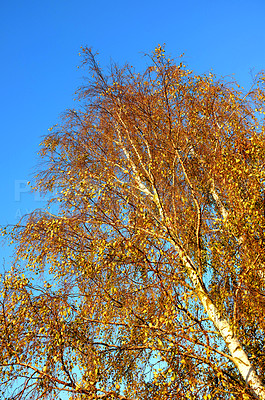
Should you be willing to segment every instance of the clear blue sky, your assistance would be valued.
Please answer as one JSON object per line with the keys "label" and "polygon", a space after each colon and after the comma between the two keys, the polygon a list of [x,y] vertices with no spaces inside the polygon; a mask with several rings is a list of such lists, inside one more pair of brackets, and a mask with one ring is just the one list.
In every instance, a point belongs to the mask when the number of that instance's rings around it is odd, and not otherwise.
{"label": "clear blue sky", "polygon": [[[101,54],[99,58],[103,65],[108,65],[111,59],[121,64],[126,61],[142,70],[146,62],[143,53],[152,51],[158,43],[165,43],[167,52],[176,57],[185,52],[185,63],[199,74],[211,70],[218,75],[233,75],[246,88],[250,86],[251,80],[250,70],[258,71],[265,68],[265,0],[220,1],[208,0],[140,0],[130,1],[122,0],[85,0],[2,0],[1,5],[0,41],[1,117],[1,169],[0,224],[14,223],[18,221],[19,216],[42,204],[32,194],[22,193],[37,163],[37,153],[41,137],[47,133],[48,128],[58,121],[58,117],[66,108],[74,106],[73,95],[76,88],[81,84],[82,71],[77,69],[80,62],[78,55],[81,46],[88,45]],[[0,249],[0,263],[8,251]]]}

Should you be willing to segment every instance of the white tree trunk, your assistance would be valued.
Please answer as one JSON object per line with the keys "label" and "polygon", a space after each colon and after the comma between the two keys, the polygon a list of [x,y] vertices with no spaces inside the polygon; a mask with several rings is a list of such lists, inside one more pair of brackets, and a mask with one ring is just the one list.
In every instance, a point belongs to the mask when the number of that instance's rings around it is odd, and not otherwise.
{"label": "white tree trunk", "polygon": [[176,247],[180,257],[186,268],[190,278],[194,286],[196,294],[197,294],[209,318],[213,323],[225,342],[227,347],[229,350],[235,365],[248,386],[249,386],[253,394],[260,400],[265,400],[265,388],[250,361],[246,353],[243,349],[237,337],[235,336],[229,323],[226,319],[221,317],[216,307],[211,300],[203,287],[191,260],[177,244]]}
{"label": "white tree trunk", "polygon": [[233,361],[246,383],[250,388],[254,395],[259,399],[265,399],[265,388],[253,367],[251,364],[247,355],[243,349],[237,337],[235,337],[231,328],[227,320],[223,318],[221,318],[215,306],[204,293],[198,294],[205,309],[209,317],[222,336],[231,354]]}

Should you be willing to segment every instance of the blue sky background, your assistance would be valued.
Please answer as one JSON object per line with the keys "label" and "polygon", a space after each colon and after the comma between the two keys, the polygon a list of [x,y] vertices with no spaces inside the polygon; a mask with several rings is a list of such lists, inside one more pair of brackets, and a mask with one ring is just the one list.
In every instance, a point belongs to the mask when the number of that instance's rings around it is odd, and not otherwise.
{"label": "blue sky background", "polygon": [[[119,0],[108,1],[74,0],[1,0],[0,5],[0,52],[1,56],[0,71],[1,86],[0,109],[1,118],[0,197],[0,224],[15,224],[20,216],[43,204],[33,194],[26,192],[25,183],[30,179],[38,160],[37,154],[42,136],[48,133],[48,128],[57,122],[60,114],[67,108],[76,106],[73,100],[75,90],[82,82],[83,71],[77,68],[81,61],[78,55],[81,46],[87,45],[100,53],[99,59],[103,66],[107,66],[111,60],[122,64],[127,61],[141,71],[147,63],[143,54],[153,51],[157,44],[166,44],[166,51],[172,56],[176,57],[185,52],[184,62],[197,73],[204,73],[211,70],[219,76],[232,76],[247,89],[251,84],[251,71],[257,72],[265,67],[265,0],[240,1],[190,0],[137,0],[133,1]],[[4,246],[0,251],[1,262],[5,256],[7,264],[10,251]]]}

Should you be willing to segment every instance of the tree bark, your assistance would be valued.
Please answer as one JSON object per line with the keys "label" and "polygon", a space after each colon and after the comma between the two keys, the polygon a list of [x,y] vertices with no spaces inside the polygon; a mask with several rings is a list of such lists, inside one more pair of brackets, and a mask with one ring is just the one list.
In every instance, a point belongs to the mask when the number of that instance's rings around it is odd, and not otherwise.
{"label": "tree bark", "polygon": [[192,262],[180,247],[176,245],[178,253],[182,261],[186,268],[190,278],[194,286],[196,294],[197,294],[208,316],[224,340],[228,349],[229,349],[231,355],[234,363],[247,385],[249,386],[251,391],[256,398],[261,400],[265,400],[265,388],[257,374],[248,357],[241,345],[238,339],[234,334],[229,322],[221,316],[216,307],[205,290],[197,274]]}

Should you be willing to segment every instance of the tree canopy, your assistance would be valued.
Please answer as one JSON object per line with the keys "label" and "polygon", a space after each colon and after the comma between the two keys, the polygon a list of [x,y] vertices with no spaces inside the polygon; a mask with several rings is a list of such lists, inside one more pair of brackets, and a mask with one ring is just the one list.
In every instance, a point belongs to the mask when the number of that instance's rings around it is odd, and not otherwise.
{"label": "tree canopy", "polygon": [[83,87],[78,90],[78,108],[65,111],[60,124],[52,128],[42,143],[40,155],[43,161],[35,177],[34,188],[50,196],[47,207],[27,215],[14,227],[3,229],[3,234],[16,245],[13,265],[1,278],[0,317],[0,391],[4,399],[118,399],[123,400],[150,399],[265,399],[265,321],[265,202],[264,191],[265,173],[264,88],[265,76],[261,73],[256,77],[250,90],[246,92],[235,82],[217,78],[214,74],[196,75],[185,66],[167,57],[159,45],[149,57],[149,67],[142,73],[137,73],[132,67],[111,65],[108,75],[100,67],[90,49],[83,49],[86,76]]}

